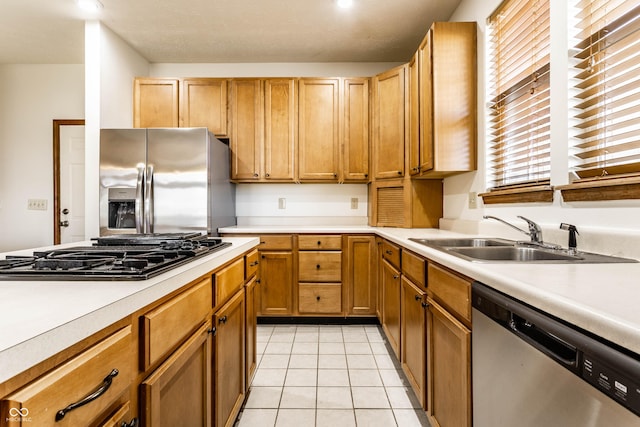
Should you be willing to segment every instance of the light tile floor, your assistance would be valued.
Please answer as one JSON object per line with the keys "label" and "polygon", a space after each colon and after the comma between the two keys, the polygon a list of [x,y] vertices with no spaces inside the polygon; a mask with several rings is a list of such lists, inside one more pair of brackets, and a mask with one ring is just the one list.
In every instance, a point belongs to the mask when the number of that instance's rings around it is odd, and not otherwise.
{"label": "light tile floor", "polygon": [[237,427],[301,427],[312,426],[349,427],[353,426],[380,427],[400,427],[429,426],[426,416],[422,410],[394,355],[388,347],[380,327],[372,325],[258,325],[257,339],[258,367],[248,397],[236,423]]}

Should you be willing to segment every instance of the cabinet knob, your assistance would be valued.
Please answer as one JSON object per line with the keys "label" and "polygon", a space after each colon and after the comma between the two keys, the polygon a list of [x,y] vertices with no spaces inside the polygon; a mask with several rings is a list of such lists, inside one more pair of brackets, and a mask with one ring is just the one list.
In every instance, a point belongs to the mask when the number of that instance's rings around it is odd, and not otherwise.
{"label": "cabinet knob", "polygon": [[415,295],[415,300],[418,301],[422,299],[423,298],[419,295]]}
{"label": "cabinet knob", "polygon": [[258,173],[254,173],[253,176],[257,178],[259,176]]}
{"label": "cabinet knob", "polygon": [[389,255],[392,255],[393,252],[390,250],[386,250],[385,253]]}
{"label": "cabinet knob", "polygon": [[317,264],[316,267],[316,269],[320,269],[320,264]]}
{"label": "cabinet knob", "polygon": [[265,174],[266,177],[270,177],[270,174],[268,173]]}
{"label": "cabinet knob", "polygon": [[320,301],[321,297],[320,296],[316,296],[316,300],[319,301]]}
{"label": "cabinet knob", "polygon": [[397,171],[398,175],[402,175],[402,171],[398,170],[400,171]]}
{"label": "cabinet knob", "polygon": [[429,306],[429,303],[425,302],[422,302],[421,304],[423,308],[425,308]]}
{"label": "cabinet knob", "polygon": [[222,317],[217,321],[221,324],[225,324],[227,320],[227,316],[226,315]]}
{"label": "cabinet knob", "polygon": [[364,174],[364,177],[367,178],[368,178],[368,174]]}
{"label": "cabinet knob", "polygon": [[317,245],[321,245],[321,241],[319,241],[321,240],[317,241]]}
{"label": "cabinet knob", "polygon": [[393,276],[394,280],[399,278],[399,275],[395,275]]}
{"label": "cabinet knob", "polygon": [[133,418],[129,423],[125,423],[127,422],[123,421],[120,427],[138,427],[138,420],[137,418]]}

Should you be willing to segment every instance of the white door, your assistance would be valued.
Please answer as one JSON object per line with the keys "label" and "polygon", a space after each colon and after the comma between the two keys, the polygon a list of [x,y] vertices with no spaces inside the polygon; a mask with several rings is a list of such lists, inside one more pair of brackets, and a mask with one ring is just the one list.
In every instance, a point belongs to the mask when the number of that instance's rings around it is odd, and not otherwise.
{"label": "white door", "polygon": [[84,132],[86,127],[77,125],[62,125],[60,129],[60,237],[61,244],[85,240],[84,225],[84,189],[85,185],[84,170],[85,159],[84,157],[85,147]]}

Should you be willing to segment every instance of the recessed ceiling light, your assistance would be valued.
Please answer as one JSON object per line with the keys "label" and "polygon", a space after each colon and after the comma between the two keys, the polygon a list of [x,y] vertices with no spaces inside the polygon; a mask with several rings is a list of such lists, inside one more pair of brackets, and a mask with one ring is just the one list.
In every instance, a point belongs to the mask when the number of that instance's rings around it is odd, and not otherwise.
{"label": "recessed ceiling light", "polygon": [[353,0],[336,0],[338,7],[343,8],[349,8],[353,6]]}
{"label": "recessed ceiling light", "polygon": [[100,1],[96,0],[76,0],[76,2],[79,8],[86,11],[90,11],[95,12],[103,8],[103,4]]}

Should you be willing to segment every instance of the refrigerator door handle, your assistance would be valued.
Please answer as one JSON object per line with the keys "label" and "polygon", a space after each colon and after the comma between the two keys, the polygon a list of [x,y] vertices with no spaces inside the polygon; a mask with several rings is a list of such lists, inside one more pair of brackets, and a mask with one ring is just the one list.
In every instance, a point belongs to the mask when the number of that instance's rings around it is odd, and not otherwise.
{"label": "refrigerator door handle", "polygon": [[144,209],[143,202],[144,190],[145,170],[144,165],[137,166],[138,172],[136,184],[135,205],[135,216],[136,232],[140,233],[144,232],[144,222],[143,213]]}
{"label": "refrigerator door handle", "polygon": [[145,233],[154,233],[154,225],[153,221],[154,217],[154,209],[153,186],[153,178],[154,170],[153,165],[148,165],[146,172],[146,179],[144,195],[145,215]]}

